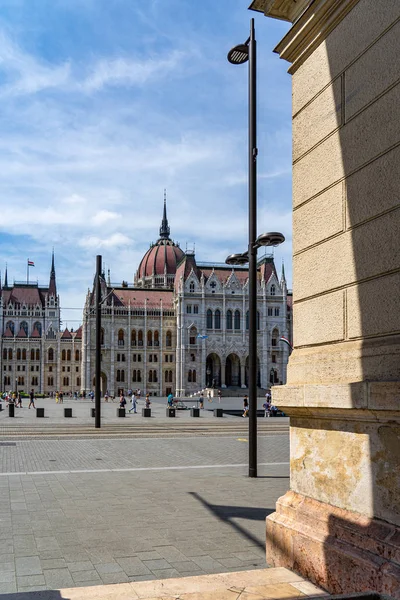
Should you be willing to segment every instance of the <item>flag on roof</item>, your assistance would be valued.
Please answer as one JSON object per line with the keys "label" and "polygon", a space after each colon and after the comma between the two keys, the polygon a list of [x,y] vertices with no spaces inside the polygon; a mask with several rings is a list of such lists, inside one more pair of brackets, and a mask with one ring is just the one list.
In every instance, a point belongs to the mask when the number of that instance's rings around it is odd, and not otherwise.
{"label": "flag on roof", "polygon": [[30,266],[34,267],[35,266],[33,261],[30,261],[28,258],[28,266]]}
{"label": "flag on roof", "polygon": [[290,354],[293,350],[293,347],[289,340],[286,337],[282,336],[280,337],[280,341],[281,341],[287,344],[290,350]]}

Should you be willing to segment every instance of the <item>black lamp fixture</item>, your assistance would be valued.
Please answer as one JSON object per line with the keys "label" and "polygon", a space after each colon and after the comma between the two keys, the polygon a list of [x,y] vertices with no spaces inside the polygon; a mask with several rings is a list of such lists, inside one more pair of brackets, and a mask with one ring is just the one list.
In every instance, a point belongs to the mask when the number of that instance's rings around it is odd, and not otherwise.
{"label": "black lamp fixture", "polygon": [[262,246],[276,246],[285,241],[283,234],[276,232],[264,233],[257,237],[257,159],[258,151],[256,141],[256,45],[254,19],[250,20],[250,35],[246,42],[235,46],[228,52],[227,59],[231,64],[240,65],[249,62],[248,88],[248,171],[249,175],[248,196],[248,206],[249,242],[247,251],[239,254],[232,254],[226,258],[226,263],[230,265],[242,265],[249,264],[249,477],[257,477],[257,249]]}

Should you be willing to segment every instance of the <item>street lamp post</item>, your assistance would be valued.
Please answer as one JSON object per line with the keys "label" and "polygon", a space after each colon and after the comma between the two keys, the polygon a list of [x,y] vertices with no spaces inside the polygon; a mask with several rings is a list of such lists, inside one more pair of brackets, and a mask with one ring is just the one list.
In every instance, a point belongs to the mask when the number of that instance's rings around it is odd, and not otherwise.
{"label": "street lamp post", "polygon": [[102,263],[102,255],[96,255],[96,274],[95,297],[96,306],[95,321],[96,326],[95,337],[95,428],[101,428],[101,392],[100,387],[101,383],[101,287],[100,282]]}
{"label": "street lamp post", "polygon": [[257,238],[257,156],[258,152],[256,139],[256,45],[254,19],[250,20],[250,36],[245,43],[236,46],[230,50],[227,57],[229,62],[236,65],[249,61],[248,90],[248,108],[249,112],[248,121],[248,169],[249,173],[248,192],[248,203],[249,237],[248,252],[230,255],[226,260],[226,264],[249,264],[249,477],[257,477],[257,251],[260,246],[275,246],[283,242],[285,238],[282,234],[276,232],[263,234]]}

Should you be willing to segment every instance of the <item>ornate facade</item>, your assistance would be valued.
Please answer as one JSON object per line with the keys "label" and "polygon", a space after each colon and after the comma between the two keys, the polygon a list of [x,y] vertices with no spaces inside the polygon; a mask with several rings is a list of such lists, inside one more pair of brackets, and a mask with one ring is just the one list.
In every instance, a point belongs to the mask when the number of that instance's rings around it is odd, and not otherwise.
{"label": "ornate facade", "polygon": [[[141,261],[132,286],[125,283],[121,286],[111,284],[103,273],[101,280],[102,314],[102,366],[101,370],[102,390],[114,395],[129,388],[139,388],[154,395],[167,395],[170,391],[179,396],[194,393],[207,387],[246,388],[248,383],[248,268],[197,262],[194,252],[185,252],[171,239],[164,198],[164,212],[158,241],[150,247]],[[262,388],[286,382],[286,368],[288,360],[288,346],[280,341],[281,335],[291,339],[291,294],[288,294],[284,272],[278,277],[272,256],[263,256],[258,263],[259,280],[258,285],[258,385]],[[82,335],[82,364],[83,386],[87,391],[94,386],[95,360],[95,289],[87,295],[84,311]]]}
{"label": "ornate facade", "polygon": [[1,334],[0,369],[2,376],[2,391],[19,389],[26,392],[32,389],[37,393],[50,393],[60,389],[67,393],[80,390],[82,384],[80,372],[81,362],[81,327],[75,332],[67,330],[60,331],[60,300],[57,292],[55,266],[53,253],[50,273],[49,286],[43,287],[36,283],[18,282],[8,285],[7,269],[4,284],[0,289],[0,328]]}

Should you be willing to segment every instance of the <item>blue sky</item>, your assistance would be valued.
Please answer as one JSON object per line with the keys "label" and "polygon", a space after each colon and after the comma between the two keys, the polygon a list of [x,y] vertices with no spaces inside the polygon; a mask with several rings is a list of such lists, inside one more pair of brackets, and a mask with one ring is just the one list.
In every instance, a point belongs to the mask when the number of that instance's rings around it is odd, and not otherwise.
{"label": "blue sky", "polygon": [[167,189],[168,215],[172,238],[180,242],[182,248],[195,246],[198,261],[222,261],[232,252],[245,250],[247,234],[247,66],[230,66],[225,57],[230,47],[247,39],[250,18],[254,16],[258,46],[258,231],[283,231],[288,241],[274,252],[278,269],[283,261],[291,286],[291,83],[287,64],[271,51],[290,26],[246,9],[250,1],[240,0],[87,0],[2,0],[0,11],[0,166],[1,219],[0,254],[2,277],[6,261],[10,281],[26,279],[26,258],[36,261],[29,277],[43,283],[48,281],[52,246],[55,250],[57,279],[65,323],[74,328],[81,314],[68,308],[83,306],[85,295],[93,280],[96,254],[101,254],[114,282],[132,281],[137,267],[150,242],[156,241],[162,215],[163,189]]}

